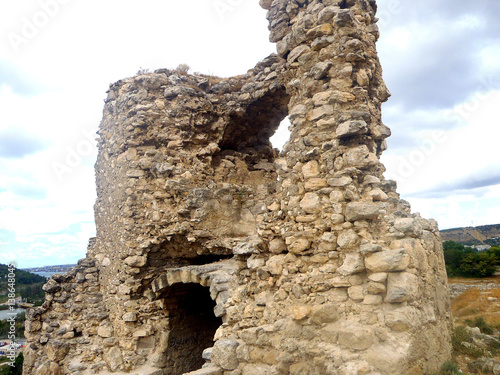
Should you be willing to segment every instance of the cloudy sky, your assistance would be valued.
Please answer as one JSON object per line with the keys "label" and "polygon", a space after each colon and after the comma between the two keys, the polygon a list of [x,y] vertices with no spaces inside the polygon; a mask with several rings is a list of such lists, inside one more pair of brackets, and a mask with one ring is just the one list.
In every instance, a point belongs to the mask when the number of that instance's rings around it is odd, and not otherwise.
{"label": "cloudy sky", "polygon": [[[0,264],[15,260],[20,267],[72,263],[85,255],[87,239],[95,234],[92,209],[95,198],[93,166],[96,156],[94,135],[100,121],[105,93],[110,83],[135,74],[139,68],[157,69],[187,63],[193,71],[225,76],[241,74],[275,50],[268,40],[267,22],[257,0],[149,0],[141,2],[128,0],[7,0],[0,2]],[[496,146],[498,120],[495,111],[500,101],[500,3],[489,0],[442,0],[435,2],[392,0],[379,0],[379,13],[382,36],[379,47],[386,82],[393,95],[384,108],[384,122],[394,130],[383,160],[388,169],[387,177],[398,181],[400,192],[422,216],[437,218],[442,228],[500,223],[500,155]]]}

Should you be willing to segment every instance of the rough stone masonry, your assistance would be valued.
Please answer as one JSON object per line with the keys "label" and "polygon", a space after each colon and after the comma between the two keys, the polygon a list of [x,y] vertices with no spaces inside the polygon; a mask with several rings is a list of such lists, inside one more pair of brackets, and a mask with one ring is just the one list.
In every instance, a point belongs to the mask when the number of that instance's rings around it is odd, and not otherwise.
{"label": "rough stone masonry", "polygon": [[[383,82],[375,45],[379,35],[374,0],[260,0],[267,11],[272,42],[277,44],[277,53],[259,63],[245,75],[225,79],[164,69],[119,81],[110,87],[100,128],[99,154],[96,169],[98,198],[95,207],[97,237],[91,240],[87,256],[71,273],[55,276],[44,286],[47,296],[43,306],[30,310],[26,328],[25,374],[98,374],[121,373],[159,375],[345,375],[434,374],[450,356],[451,313],[443,256],[437,223],[411,213],[408,203],[400,199],[394,182],[385,180],[379,159],[391,131],[381,122],[381,104],[391,96]],[[269,138],[287,115],[291,122],[291,137],[281,153],[271,147]]]}

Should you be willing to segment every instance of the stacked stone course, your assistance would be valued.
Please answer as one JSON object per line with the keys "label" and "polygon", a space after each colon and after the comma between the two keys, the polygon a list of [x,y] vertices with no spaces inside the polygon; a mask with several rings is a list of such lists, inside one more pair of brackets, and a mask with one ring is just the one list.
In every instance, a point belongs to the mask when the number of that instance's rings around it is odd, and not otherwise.
{"label": "stacked stone course", "polygon": [[[270,21],[271,41],[276,42],[278,54],[268,57],[245,75],[224,79],[164,69],[120,81],[110,87],[99,132],[99,154],[96,166],[98,197],[95,208],[98,237],[92,242],[86,259],[70,274],[55,277],[46,285],[47,299],[42,307],[30,311],[27,329],[28,343],[25,367],[26,374],[90,374],[107,373],[219,375],[262,375],[433,374],[449,358],[451,317],[445,269],[437,223],[414,214],[396,192],[396,183],[383,179],[384,168],[379,159],[391,131],[381,122],[381,105],[390,95],[382,80],[375,44],[378,37],[375,1],[361,0],[261,0]],[[291,137],[281,154],[272,148],[269,139],[286,115],[291,121]]]}

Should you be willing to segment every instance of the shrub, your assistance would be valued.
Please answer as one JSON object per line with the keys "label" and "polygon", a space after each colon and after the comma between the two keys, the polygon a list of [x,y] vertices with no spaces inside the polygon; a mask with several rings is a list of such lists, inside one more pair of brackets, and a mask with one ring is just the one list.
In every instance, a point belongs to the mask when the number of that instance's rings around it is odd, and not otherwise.
{"label": "shrub", "polygon": [[494,332],[494,328],[487,323],[484,319],[483,317],[477,317],[473,320],[466,320],[466,324],[471,327],[476,327],[480,329],[480,330],[483,334],[492,335]]}
{"label": "shrub", "polygon": [[452,362],[448,361],[444,363],[439,373],[439,375],[463,375],[463,374],[458,368],[457,364],[456,364]]}
{"label": "shrub", "polygon": [[191,69],[189,65],[185,64],[179,64],[175,70],[178,74],[185,75],[187,75],[190,69]]}
{"label": "shrub", "polygon": [[150,73],[150,70],[149,69],[140,67],[135,76],[145,75],[146,74]]}
{"label": "shrub", "polygon": [[444,241],[443,246],[444,255],[446,266],[446,270],[449,277],[461,276],[468,277],[487,277],[493,275],[498,264],[500,264],[500,251],[496,251],[495,249],[485,252],[478,252],[471,248],[466,247],[462,244],[452,241]]}
{"label": "shrub", "polygon": [[452,337],[452,346],[456,353],[463,354],[475,358],[481,357],[484,353],[483,349],[478,348],[471,344],[472,340],[471,334],[470,334],[465,326],[459,326],[455,328]]}

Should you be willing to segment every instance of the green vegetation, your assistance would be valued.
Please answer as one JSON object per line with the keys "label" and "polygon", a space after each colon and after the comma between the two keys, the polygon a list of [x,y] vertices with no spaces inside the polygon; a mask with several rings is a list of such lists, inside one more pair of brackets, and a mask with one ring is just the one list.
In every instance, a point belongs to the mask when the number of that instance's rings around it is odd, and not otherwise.
{"label": "green vegetation", "polygon": [[24,358],[22,353],[18,353],[20,354],[16,357],[14,364],[16,365],[14,367],[8,366],[10,365],[0,367],[0,375],[22,375],[22,371]]}
{"label": "green vegetation", "polygon": [[455,354],[462,354],[473,358],[477,358],[481,357],[484,353],[484,351],[476,346],[470,345],[473,341],[471,335],[465,326],[459,326],[455,328],[452,337],[452,346]]}
{"label": "green vegetation", "polygon": [[492,335],[494,332],[494,328],[485,321],[484,318],[480,317],[476,317],[473,321],[469,319],[465,321],[468,326],[471,327],[476,327],[480,329],[481,333],[489,335]]}
{"label": "green vegetation", "polygon": [[[17,314],[15,325],[15,328],[16,338],[24,338],[24,326],[26,319],[25,313],[24,313]],[[9,334],[10,328],[11,326],[9,321],[7,320],[0,320],[0,339],[7,339]]]}
{"label": "green vegetation", "polygon": [[460,371],[457,365],[457,364],[448,361],[444,363],[439,373],[439,375],[463,375],[463,372]]}
{"label": "green vegetation", "polygon": [[[47,279],[46,278],[29,272],[18,269],[15,270],[15,281],[16,297],[20,296],[24,299],[26,299],[28,303],[33,303],[36,305],[41,305],[45,297],[45,293],[42,289],[42,286],[46,283]],[[9,267],[6,265],[0,264],[0,303],[5,303],[8,299],[8,281]]]}
{"label": "green vegetation", "polygon": [[491,276],[495,272],[498,265],[500,265],[500,247],[494,247],[487,251],[479,252],[474,249],[464,246],[463,244],[452,241],[444,241],[443,247],[447,273],[449,277],[463,276],[464,277],[473,277],[478,278]]}

